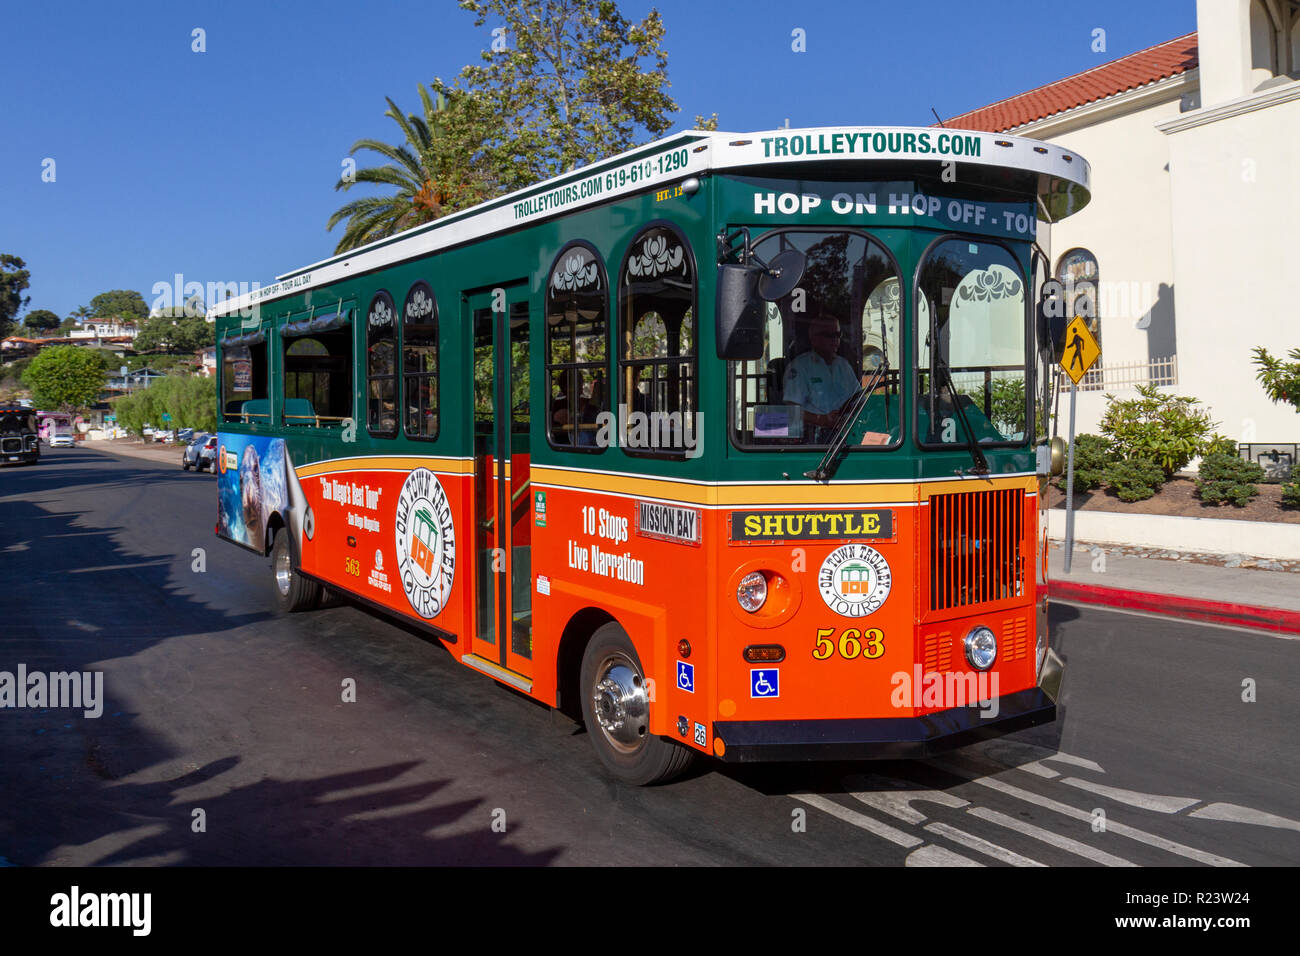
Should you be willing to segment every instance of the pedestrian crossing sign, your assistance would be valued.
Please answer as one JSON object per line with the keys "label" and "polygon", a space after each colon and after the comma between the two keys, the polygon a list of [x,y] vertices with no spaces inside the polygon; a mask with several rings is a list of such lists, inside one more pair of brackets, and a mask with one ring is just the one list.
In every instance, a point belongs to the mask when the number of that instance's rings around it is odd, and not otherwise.
{"label": "pedestrian crossing sign", "polygon": [[1077,315],[1068,325],[1065,334],[1065,348],[1059,364],[1076,385],[1086,372],[1090,369],[1100,356],[1101,350],[1083,318]]}

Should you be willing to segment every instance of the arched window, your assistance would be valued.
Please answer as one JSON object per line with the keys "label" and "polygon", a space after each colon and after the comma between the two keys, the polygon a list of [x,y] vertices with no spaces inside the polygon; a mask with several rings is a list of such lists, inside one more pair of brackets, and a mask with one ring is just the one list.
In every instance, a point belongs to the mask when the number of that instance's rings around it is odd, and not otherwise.
{"label": "arched window", "polygon": [[608,364],[608,285],[602,261],[594,247],[584,241],[575,241],[562,249],[552,267],[548,281],[545,301],[547,408],[547,432],[550,442],[557,447],[596,449],[599,413],[609,411]]}
{"label": "arched window", "polygon": [[422,280],[416,282],[408,291],[402,310],[402,367],[404,406],[404,431],[409,438],[430,439],[437,437],[439,424],[438,385],[438,313],[434,294],[430,285]]}
{"label": "arched window", "polygon": [[619,438],[624,448],[639,453],[681,455],[696,447],[697,332],[695,321],[696,270],[688,241],[674,226],[664,223],[649,226],[633,239],[620,271],[618,300],[620,344],[619,375],[619,402],[628,408],[627,424]]}
{"label": "arched window", "polygon": [[[1062,283],[1067,320],[1081,315],[1100,348],[1102,344],[1098,306],[1099,271],[1096,257],[1086,248],[1074,248],[1062,255],[1057,263],[1056,278]],[[1100,359],[1096,367],[1100,368]]]}
{"label": "arched window", "polygon": [[385,437],[395,437],[397,426],[396,399],[396,312],[392,298],[386,291],[381,290],[373,298],[367,313],[366,329],[367,351],[367,414],[368,430],[373,434]]}

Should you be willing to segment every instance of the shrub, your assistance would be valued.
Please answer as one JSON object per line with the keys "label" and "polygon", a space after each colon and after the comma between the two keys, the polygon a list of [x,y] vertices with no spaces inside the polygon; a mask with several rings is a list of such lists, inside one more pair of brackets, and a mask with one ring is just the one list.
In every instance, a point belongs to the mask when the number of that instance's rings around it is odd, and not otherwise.
{"label": "shrub", "polygon": [[1104,479],[1111,486],[1122,501],[1130,502],[1148,499],[1159,491],[1166,478],[1166,473],[1163,467],[1155,461],[1146,458],[1136,457],[1112,462],[1105,470]]}
{"label": "shrub", "polygon": [[[1110,452],[1108,442],[1100,436],[1085,433],[1075,436],[1074,477],[1074,493],[1084,493],[1103,484],[1106,468],[1115,461],[1115,456]],[[1062,491],[1066,491],[1066,474],[1062,474],[1057,481],[1057,485]]]}
{"label": "shrub", "polygon": [[1206,455],[1221,454],[1233,456],[1238,456],[1237,443],[1233,440],[1216,433],[1206,442],[1202,454]]}
{"label": "shrub", "polygon": [[1292,467],[1290,475],[1292,482],[1283,484],[1281,499],[1285,507],[1300,508],[1300,463]]}
{"label": "shrub", "polygon": [[1235,455],[1219,453],[1212,453],[1204,456],[1201,462],[1196,483],[1198,497],[1206,503],[1220,505],[1230,502],[1237,507],[1243,507],[1259,493],[1255,483],[1264,477],[1264,470],[1258,463],[1245,460]]}
{"label": "shrub", "polygon": [[1159,464],[1166,479],[1202,453],[1214,425],[1207,413],[1199,408],[1200,402],[1193,398],[1163,394],[1153,385],[1138,386],[1139,398],[1117,401],[1113,395],[1106,395],[1109,403],[1100,425],[1101,432],[1109,440],[1112,450],[1125,459],[1145,459]]}

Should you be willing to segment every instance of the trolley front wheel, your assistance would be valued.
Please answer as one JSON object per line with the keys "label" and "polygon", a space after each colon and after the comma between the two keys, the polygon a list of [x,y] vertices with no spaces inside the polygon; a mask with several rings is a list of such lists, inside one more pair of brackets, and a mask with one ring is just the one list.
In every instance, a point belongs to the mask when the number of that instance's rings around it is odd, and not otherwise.
{"label": "trolley front wheel", "polygon": [[615,776],[630,785],[643,785],[667,781],[683,773],[692,761],[695,752],[671,740],[652,734],[649,729],[649,689],[634,646],[622,628],[612,621],[597,629],[585,651],[581,669],[581,700],[584,722],[601,763]]}

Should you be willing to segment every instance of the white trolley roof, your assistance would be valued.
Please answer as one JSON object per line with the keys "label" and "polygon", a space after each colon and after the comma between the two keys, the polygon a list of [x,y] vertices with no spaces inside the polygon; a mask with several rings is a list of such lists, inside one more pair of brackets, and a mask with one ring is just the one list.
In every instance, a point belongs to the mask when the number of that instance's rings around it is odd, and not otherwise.
{"label": "white trolley roof", "polygon": [[874,164],[954,164],[976,175],[959,174],[959,180],[995,183],[1012,176],[1027,195],[1036,194],[1039,219],[1055,223],[1085,207],[1090,198],[1090,166],[1081,156],[1053,144],[998,133],[929,127],[832,127],[743,133],[685,131],[324,260],[277,277],[277,282],[211,306],[207,317],[214,318],[497,233],[504,232],[615,198],[716,170],[740,169],[755,172],[766,166],[829,162],[862,164],[865,179]]}

